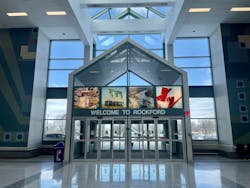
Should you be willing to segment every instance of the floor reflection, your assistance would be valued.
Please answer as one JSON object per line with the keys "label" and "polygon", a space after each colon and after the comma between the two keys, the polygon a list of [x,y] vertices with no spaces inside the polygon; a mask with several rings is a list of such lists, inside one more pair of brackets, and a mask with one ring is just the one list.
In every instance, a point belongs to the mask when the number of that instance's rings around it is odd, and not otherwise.
{"label": "floor reflection", "polygon": [[245,161],[237,162],[219,162],[211,161],[209,162],[196,162],[189,164],[182,162],[169,162],[165,163],[155,162],[133,163],[120,162],[93,162],[89,163],[85,162],[75,162],[65,165],[50,163],[38,163],[12,164],[0,163],[0,178],[3,188],[21,187],[30,188],[73,188],[105,188],[109,187],[120,188],[147,188],[151,187],[164,188],[168,187],[180,188],[185,187],[192,188],[196,187],[200,188],[235,187],[242,188],[249,187],[250,183],[250,170],[249,172],[250,163]]}
{"label": "floor reflection", "polygon": [[145,184],[146,188],[148,183],[158,185],[156,184],[163,185],[167,184],[171,185],[175,184],[177,187],[181,187],[187,184],[187,177],[192,176],[187,170],[187,164],[185,163],[164,164],[154,163],[90,163],[86,164],[76,162],[78,163],[73,163],[73,173],[72,184],[75,185],[85,178],[85,182],[90,185],[98,184],[99,185],[105,185],[105,183],[123,183],[121,185],[125,185],[125,183],[127,187],[132,187],[140,183],[140,185]]}

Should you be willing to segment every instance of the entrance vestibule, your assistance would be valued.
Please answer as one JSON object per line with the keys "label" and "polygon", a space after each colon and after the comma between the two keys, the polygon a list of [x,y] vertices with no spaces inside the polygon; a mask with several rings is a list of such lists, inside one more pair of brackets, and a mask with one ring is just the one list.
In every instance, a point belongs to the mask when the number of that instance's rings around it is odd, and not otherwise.
{"label": "entrance vestibule", "polygon": [[95,161],[97,160],[126,161],[170,160],[177,159],[184,160],[186,152],[184,145],[185,140],[183,124],[183,118],[175,118],[157,117],[159,118],[147,117],[87,117],[74,120],[74,142],[71,146],[75,149],[72,157],[75,160]]}

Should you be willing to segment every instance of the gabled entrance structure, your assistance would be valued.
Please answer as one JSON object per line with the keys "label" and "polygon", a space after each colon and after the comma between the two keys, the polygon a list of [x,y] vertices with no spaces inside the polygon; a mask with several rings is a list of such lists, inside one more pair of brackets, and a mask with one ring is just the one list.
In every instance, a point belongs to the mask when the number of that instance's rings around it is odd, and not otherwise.
{"label": "gabled entrance structure", "polygon": [[[88,64],[71,73],[69,79],[66,134],[65,149],[65,161],[81,160],[85,161],[120,160],[124,161],[171,160],[192,161],[192,156],[191,133],[189,111],[189,97],[186,73],[172,64],[161,58],[129,39],[126,39],[94,59]],[[139,86],[130,81],[132,74],[148,83],[147,86]],[[112,87],[108,85],[124,75],[127,83],[117,87]]]}

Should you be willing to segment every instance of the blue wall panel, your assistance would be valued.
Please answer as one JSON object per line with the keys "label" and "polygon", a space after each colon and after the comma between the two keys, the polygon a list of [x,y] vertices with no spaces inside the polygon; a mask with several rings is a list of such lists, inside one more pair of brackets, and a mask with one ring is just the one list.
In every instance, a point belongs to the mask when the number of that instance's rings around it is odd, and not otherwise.
{"label": "blue wall panel", "polygon": [[[30,116],[32,95],[34,75],[35,63],[37,40],[37,29],[29,28],[24,28],[20,29],[0,29],[0,105],[0,146],[17,147],[23,147],[27,146]],[[19,135],[23,135],[21,140]],[[18,134],[20,138],[16,138]]]}

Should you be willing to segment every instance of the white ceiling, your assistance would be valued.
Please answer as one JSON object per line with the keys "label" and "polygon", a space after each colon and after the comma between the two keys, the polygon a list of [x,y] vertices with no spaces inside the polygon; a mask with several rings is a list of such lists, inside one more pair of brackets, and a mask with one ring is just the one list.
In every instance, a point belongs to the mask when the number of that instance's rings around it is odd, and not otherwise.
{"label": "white ceiling", "polygon": [[[47,34],[50,39],[82,38],[78,36],[79,31],[79,25],[74,12],[73,12],[69,2],[74,0],[4,0],[0,0],[0,28],[11,28],[38,27]],[[234,6],[250,6],[250,0],[185,0],[172,34],[172,40],[176,37],[205,36],[210,36],[220,23],[250,23],[250,12],[229,12],[230,8]],[[210,7],[212,10],[208,13],[188,13],[189,7]],[[29,17],[8,17],[5,12],[15,12],[18,11],[24,11],[28,13]],[[63,10],[67,12],[67,16],[47,16],[45,11],[57,11]],[[145,28],[141,28],[146,32],[150,32],[149,28],[152,32],[152,23],[145,20]],[[93,33],[95,33],[92,28],[91,28]],[[101,32],[99,27],[98,32]],[[135,2],[140,0],[134,0]],[[169,0],[165,1],[169,3]],[[177,2],[181,0],[176,0]]]}
{"label": "white ceiling", "polygon": [[[185,0],[182,11],[178,20],[178,28],[176,32],[178,38],[179,37],[204,36],[210,36],[221,23],[250,23],[250,12],[230,12],[231,7],[235,7],[246,6],[250,7],[250,0]],[[206,7],[211,8],[211,12],[207,13],[188,13],[188,10],[190,7],[195,8],[199,8]]]}

